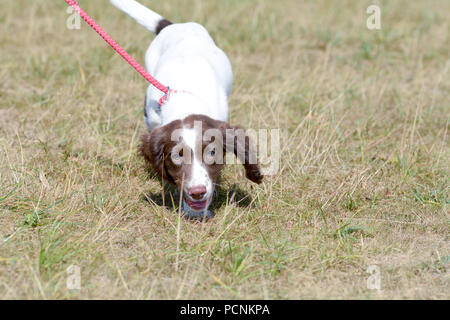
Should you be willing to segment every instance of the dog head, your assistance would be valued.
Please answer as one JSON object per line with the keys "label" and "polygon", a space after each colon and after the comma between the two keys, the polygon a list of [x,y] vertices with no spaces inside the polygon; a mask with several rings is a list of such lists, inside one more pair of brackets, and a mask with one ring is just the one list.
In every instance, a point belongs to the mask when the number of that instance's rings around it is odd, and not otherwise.
{"label": "dog head", "polygon": [[244,166],[247,178],[256,183],[260,183],[263,179],[257,160],[257,156],[248,136],[243,128],[238,126],[232,126],[225,122],[215,120],[203,115],[191,115],[182,120],[175,120],[166,125],[155,128],[152,132],[143,136],[141,150],[143,155],[150,163],[157,174],[164,180],[177,186],[183,198],[184,211],[187,217],[199,217],[208,213],[207,209],[211,203],[216,182],[224,163],[226,152],[233,152]]}

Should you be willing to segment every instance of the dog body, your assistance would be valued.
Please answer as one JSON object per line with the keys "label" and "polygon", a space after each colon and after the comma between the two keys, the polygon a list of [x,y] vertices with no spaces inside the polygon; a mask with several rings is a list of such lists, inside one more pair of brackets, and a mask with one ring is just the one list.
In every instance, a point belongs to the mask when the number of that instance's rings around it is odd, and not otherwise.
{"label": "dog body", "polygon": [[[187,216],[212,215],[207,209],[211,202],[217,177],[223,165],[223,153],[229,151],[234,152],[244,165],[247,177],[251,180],[259,183],[262,178],[258,165],[247,163],[250,156],[250,145],[248,140],[232,139],[226,142],[225,137],[241,128],[231,126],[226,122],[228,117],[228,99],[232,86],[232,67],[225,53],[217,47],[204,27],[194,22],[173,24],[156,13],[133,0],[110,0],[115,6],[126,13],[142,25],[157,35],[148,48],[145,59],[147,70],[159,81],[170,87],[170,92],[161,106],[159,101],[165,95],[150,84],[146,93],[144,119],[149,132],[142,139],[142,153],[162,179],[177,185],[183,197],[183,206]],[[209,144],[205,142],[204,135],[209,131],[213,138]],[[238,144],[243,150],[242,154],[238,154]]]}
{"label": "dog body", "polygon": [[146,98],[146,124],[150,131],[157,126],[164,125],[178,119],[182,119],[192,114],[202,114],[216,120],[227,121],[228,115],[228,99],[232,86],[232,70],[230,62],[224,52],[216,46],[206,30],[200,25],[196,23],[185,23],[181,24],[172,24],[164,28],[151,44],[146,54],[146,62],[147,70],[161,82],[170,86],[170,88],[178,91],[170,96],[164,106],[160,107],[158,103],[162,95],[160,91],[152,86],[148,88]]}
{"label": "dog body", "polygon": [[110,0],[114,5],[126,13],[149,30],[157,35],[148,48],[145,59],[147,71],[162,83],[169,85],[171,89],[178,90],[174,95],[173,93],[162,108],[158,105],[163,93],[151,85],[148,88],[146,96],[145,113],[145,122],[150,132],[156,127],[167,124],[178,119],[182,119],[192,114],[200,114],[208,116],[216,120],[226,121],[228,116],[228,100],[232,87],[232,69],[231,64],[225,53],[217,47],[205,28],[199,24],[191,22],[187,23],[172,24],[154,12],[134,1],[126,0]]}

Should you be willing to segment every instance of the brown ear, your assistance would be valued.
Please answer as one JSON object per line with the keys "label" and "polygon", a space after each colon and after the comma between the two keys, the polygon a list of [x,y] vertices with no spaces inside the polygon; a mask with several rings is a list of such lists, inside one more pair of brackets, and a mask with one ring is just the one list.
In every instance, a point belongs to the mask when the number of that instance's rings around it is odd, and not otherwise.
{"label": "brown ear", "polygon": [[166,168],[166,161],[168,161],[167,156],[165,150],[168,146],[168,142],[170,141],[170,129],[166,126],[162,126],[154,129],[151,133],[145,134],[142,138],[141,152],[144,157],[151,165],[153,169],[158,175],[161,178],[173,184],[175,183],[173,179],[168,172]]}
{"label": "brown ear", "polygon": [[224,152],[233,152],[243,165],[248,179],[258,184],[262,182],[263,178],[258,162],[257,153],[255,146],[252,143],[249,136],[243,127],[239,126],[232,126],[225,122],[222,121],[221,128],[224,139]]}

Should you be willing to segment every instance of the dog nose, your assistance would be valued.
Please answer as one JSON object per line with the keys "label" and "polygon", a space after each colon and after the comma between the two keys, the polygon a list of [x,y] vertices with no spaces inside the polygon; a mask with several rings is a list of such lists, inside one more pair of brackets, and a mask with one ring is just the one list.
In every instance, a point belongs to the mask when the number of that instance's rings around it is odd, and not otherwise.
{"label": "dog nose", "polygon": [[193,199],[198,200],[202,199],[206,193],[207,191],[205,186],[199,185],[197,186],[195,186],[188,189],[188,193]]}

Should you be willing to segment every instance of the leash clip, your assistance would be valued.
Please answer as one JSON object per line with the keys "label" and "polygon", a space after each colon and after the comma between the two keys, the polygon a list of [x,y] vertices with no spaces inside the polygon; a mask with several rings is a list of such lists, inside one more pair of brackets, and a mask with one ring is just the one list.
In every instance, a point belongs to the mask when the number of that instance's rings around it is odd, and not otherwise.
{"label": "leash clip", "polygon": [[170,94],[170,90],[171,92],[170,87],[171,86],[167,86],[167,90],[168,89],[166,94],[165,97],[165,101],[168,101]]}
{"label": "leash clip", "polygon": [[159,107],[162,107],[168,100],[170,95],[170,91],[171,91],[169,86],[166,88],[168,89],[165,95],[162,96],[158,102]]}

